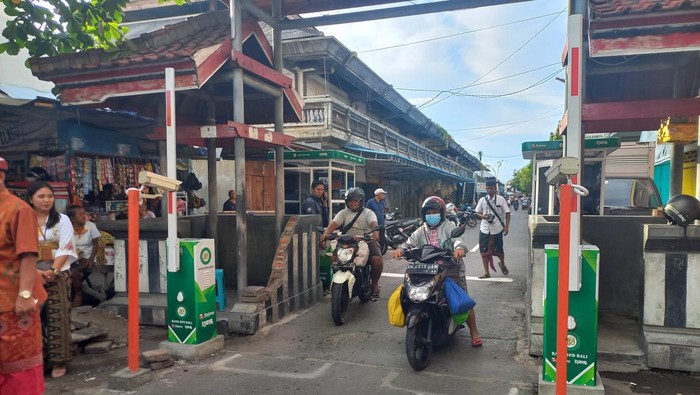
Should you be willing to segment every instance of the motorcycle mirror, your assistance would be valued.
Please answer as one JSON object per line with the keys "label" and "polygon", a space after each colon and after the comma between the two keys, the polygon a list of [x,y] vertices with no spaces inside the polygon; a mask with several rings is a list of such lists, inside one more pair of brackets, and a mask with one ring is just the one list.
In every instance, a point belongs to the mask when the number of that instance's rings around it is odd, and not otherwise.
{"label": "motorcycle mirror", "polygon": [[455,238],[459,237],[464,233],[465,229],[464,227],[460,226],[458,226],[452,230],[450,236],[451,238]]}

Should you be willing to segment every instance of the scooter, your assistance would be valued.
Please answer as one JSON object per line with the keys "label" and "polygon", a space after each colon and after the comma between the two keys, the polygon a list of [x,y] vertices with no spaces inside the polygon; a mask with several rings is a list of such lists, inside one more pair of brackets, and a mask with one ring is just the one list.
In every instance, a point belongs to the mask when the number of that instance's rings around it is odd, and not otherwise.
{"label": "scooter", "polygon": [[331,242],[327,254],[331,256],[331,264],[333,272],[331,283],[331,313],[334,323],[339,326],[345,324],[349,302],[353,297],[357,296],[362,304],[371,300],[371,286],[370,267],[367,263],[369,256],[369,250],[367,243],[371,238],[372,232],[382,230],[381,225],[360,237],[355,237],[347,235],[340,235],[339,231],[330,234],[326,240]]}
{"label": "scooter", "polygon": [[385,229],[384,238],[381,243],[382,254],[386,253],[388,247],[395,249],[407,241],[410,236],[420,225],[420,219],[413,219],[409,220],[401,220],[385,221]]}
{"label": "scooter", "polygon": [[458,215],[459,222],[459,226],[463,226],[466,225],[472,228],[476,227],[478,223],[477,219],[476,214],[470,206],[467,210],[461,211]]}
{"label": "scooter", "polygon": [[[452,259],[453,250],[446,248],[440,248],[430,245],[424,245],[406,250],[403,257],[409,261],[404,278],[404,284],[401,300],[402,307],[406,315],[406,328],[405,347],[408,361],[412,368],[417,371],[423,370],[429,365],[431,353],[434,347],[439,347],[445,345],[459,329],[464,328],[463,324],[456,325],[449,310],[445,295],[445,279],[447,275],[447,268],[455,264]],[[449,240],[460,236],[464,233],[465,227],[457,227],[452,232]]]}

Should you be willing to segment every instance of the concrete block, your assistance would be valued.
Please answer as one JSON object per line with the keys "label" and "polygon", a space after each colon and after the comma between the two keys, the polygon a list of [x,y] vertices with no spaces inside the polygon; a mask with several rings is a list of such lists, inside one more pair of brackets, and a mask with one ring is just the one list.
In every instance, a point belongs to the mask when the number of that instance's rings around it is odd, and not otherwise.
{"label": "concrete block", "polygon": [[108,341],[104,341],[91,343],[85,346],[83,350],[84,354],[102,354],[107,353],[111,350],[113,341],[109,340]]}
{"label": "concrete block", "polygon": [[150,369],[140,369],[134,372],[126,368],[116,372],[109,377],[108,388],[121,391],[132,391],[136,388],[152,380],[153,375]]}
{"label": "concrete block", "polygon": [[235,303],[230,314],[229,329],[233,332],[243,334],[255,334],[260,327],[260,318],[259,314],[261,310],[261,303]]}
{"label": "concrete block", "polygon": [[91,306],[81,306],[77,307],[72,307],[71,310],[73,316],[88,312],[92,310],[94,308]]}
{"label": "concrete block", "polygon": [[230,320],[227,315],[226,317],[217,316],[217,333],[224,335],[230,335]]}
{"label": "concrete block", "polygon": [[147,363],[159,362],[166,361],[172,359],[172,356],[169,350],[160,348],[159,349],[151,350],[143,352],[141,355],[142,360]]}
{"label": "concrete block", "polygon": [[[566,391],[567,395],[605,395],[605,390],[601,378],[598,372],[596,372],[596,386],[585,386],[568,384],[566,387]],[[542,365],[539,369],[538,388],[538,395],[556,395],[556,383],[544,381],[543,378]]]}
{"label": "concrete block", "polygon": [[108,333],[105,329],[97,327],[88,327],[75,331],[71,333],[71,339],[72,343],[79,343],[93,339],[98,339],[107,337]]}
{"label": "concrete block", "polygon": [[700,330],[692,328],[676,328],[649,326],[643,326],[643,332],[645,339],[645,350],[647,357],[647,366],[650,368],[657,368],[690,372],[700,372]]}
{"label": "concrete block", "polygon": [[71,318],[71,322],[72,330],[78,330],[89,326],[89,322],[76,318]]}
{"label": "concrete block", "polygon": [[150,364],[150,369],[153,371],[161,370],[170,367],[174,365],[174,361],[175,360],[171,359],[166,361],[154,362]]}
{"label": "concrete block", "polygon": [[224,336],[219,335],[212,339],[199,344],[187,344],[175,343],[167,341],[161,342],[159,346],[161,348],[169,350],[174,358],[190,361],[198,361],[209,357],[224,348]]}
{"label": "concrete block", "polygon": [[246,297],[256,297],[260,295],[265,293],[265,287],[261,286],[248,286],[243,289],[242,296]]}

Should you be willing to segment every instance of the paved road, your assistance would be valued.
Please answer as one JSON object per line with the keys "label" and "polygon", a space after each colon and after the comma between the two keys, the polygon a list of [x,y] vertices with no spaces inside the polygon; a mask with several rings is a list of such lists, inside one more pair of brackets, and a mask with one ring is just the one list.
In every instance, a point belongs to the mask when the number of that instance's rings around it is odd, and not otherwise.
{"label": "paved road", "polygon": [[[368,393],[462,394],[466,393],[527,394],[536,392],[538,360],[527,355],[524,319],[527,240],[527,215],[521,211],[514,214],[510,234],[506,239],[506,252],[510,275],[504,279],[500,273],[489,281],[473,279],[484,273],[477,251],[467,254],[467,270],[470,293],[477,302],[477,318],[484,345],[480,348],[471,348],[468,330],[460,331],[449,345],[433,354],[430,366],[423,372],[414,372],[406,360],[404,348],[405,329],[390,326],[387,321],[386,303],[391,291],[397,287],[406,265],[405,261],[389,261],[389,252],[381,284],[382,296],[377,302],[360,305],[355,298],[350,305],[346,324],[339,327],[334,325],[330,316],[330,297],[324,297],[318,305],[279,324],[266,328],[256,335],[227,341],[225,350],[208,360],[193,364],[182,364],[159,375],[157,380],[138,389],[137,394],[190,394],[195,389],[199,393],[218,394],[255,392],[260,393]],[[477,245],[478,229],[468,229],[464,238],[471,247]]]}

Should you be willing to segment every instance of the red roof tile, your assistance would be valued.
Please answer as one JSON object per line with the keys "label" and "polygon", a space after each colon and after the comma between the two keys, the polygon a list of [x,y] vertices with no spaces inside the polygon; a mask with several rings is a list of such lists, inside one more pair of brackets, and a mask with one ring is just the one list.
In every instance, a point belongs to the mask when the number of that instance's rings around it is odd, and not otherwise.
{"label": "red roof tile", "polygon": [[589,0],[590,11],[594,18],[599,17],[613,17],[629,15],[635,15],[664,12],[674,12],[692,9],[700,9],[700,0]]}

